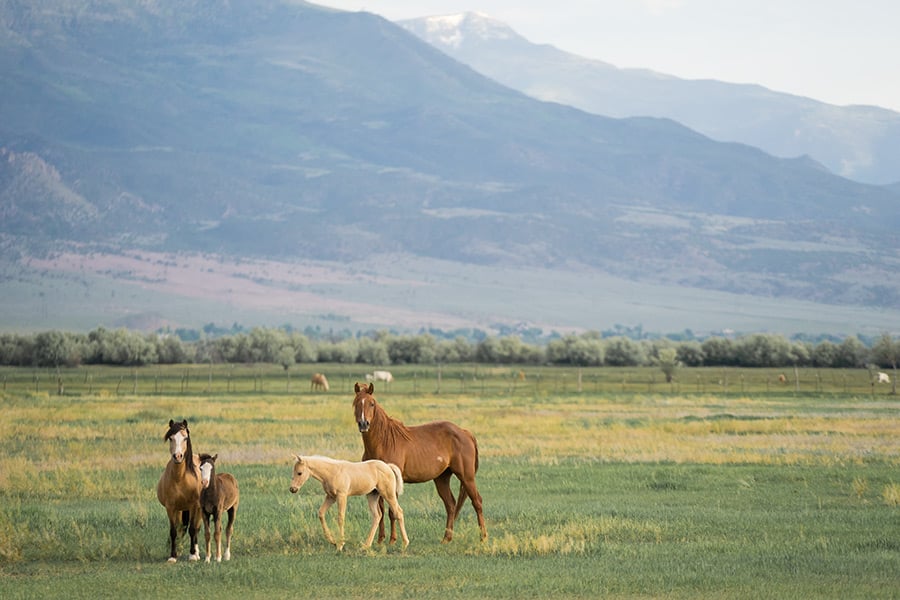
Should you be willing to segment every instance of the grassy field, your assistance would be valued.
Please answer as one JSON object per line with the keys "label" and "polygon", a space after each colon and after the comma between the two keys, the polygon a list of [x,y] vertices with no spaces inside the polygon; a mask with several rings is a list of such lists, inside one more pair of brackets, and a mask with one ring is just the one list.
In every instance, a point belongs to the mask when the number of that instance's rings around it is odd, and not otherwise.
{"label": "grassy field", "polygon": [[[394,383],[375,390],[387,412],[409,424],[448,418],[476,433],[481,451],[480,485],[490,538],[480,543],[473,510],[466,506],[451,544],[441,544],[444,511],[431,484],[408,485],[402,498],[411,544],[405,552],[396,547],[359,548],[369,523],[364,499],[350,499],[346,549],[339,554],[323,538],[316,514],[324,493],[313,480],[294,496],[288,490],[293,452],[356,460],[363,449],[351,412],[353,368],[317,365],[333,382],[329,393],[310,393],[307,369],[295,368],[291,376],[272,366],[188,366],[138,369],[84,368],[66,371],[0,369],[0,596],[4,598],[162,598],[176,595],[228,598],[443,598],[654,597],[693,598],[900,598],[900,400],[882,387],[872,389],[864,372],[802,372],[779,385],[776,371],[681,370],[678,384],[670,385],[653,369],[523,369],[467,366],[449,369],[396,368]],[[167,563],[169,524],[153,490],[168,457],[163,437],[169,418],[188,418],[196,451],[219,453],[218,469],[237,476],[242,496],[230,563]]]}

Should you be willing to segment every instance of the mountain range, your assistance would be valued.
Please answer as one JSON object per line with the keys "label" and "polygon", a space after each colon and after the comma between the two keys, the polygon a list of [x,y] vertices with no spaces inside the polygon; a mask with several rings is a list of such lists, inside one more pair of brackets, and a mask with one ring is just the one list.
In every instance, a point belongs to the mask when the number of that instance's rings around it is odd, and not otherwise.
{"label": "mountain range", "polygon": [[670,118],[713,139],[748,144],[780,157],[808,156],[838,175],[867,183],[882,184],[900,183],[900,113],[875,106],[835,106],[809,98],[777,92],[758,85],[729,83],[712,80],[687,80],[645,69],[620,69],[608,63],[567,53],[551,45],[532,43],[502,22],[480,13],[469,12],[454,15],[423,17],[398,23],[449,55],[498,82],[542,100],[557,102],[611,117],[648,116]]}
{"label": "mountain range", "polygon": [[[318,261],[343,274],[324,285],[234,268],[238,280],[308,292],[309,310],[272,308],[268,318],[301,319],[316,310],[342,322],[405,326],[433,322],[435,312],[469,324],[522,319],[520,306],[541,295],[547,311],[529,310],[527,318],[550,326],[601,327],[602,309],[586,297],[573,312],[570,284],[549,290],[539,283],[510,299],[491,291],[495,273],[556,273],[627,288],[628,283],[659,286],[661,298],[685,297],[682,315],[710,295],[811,303],[818,307],[876,308],[892,324],[900,301],[897,232],[900,221],[900,194],[895,186],[876,186],[841,177],[808,156],[780,159],[748,144],[718,142],[669,118],[604,116],[555,102],[540,101],[479,73],[380,16],[337,11],[302,2],[187,0],[177,7],[120,0],[8,0],[0,5],[0,224],[4,296],[24,299],[3,309],[9,322],[26,323],[16,311],[58,296],[72,304],[71,286],[54,287],[41,278],[62,273],[87,290],[117,282],[168,295],[155,309],[166,322],[182,321],[171,298],[202,295],[189,278],[183,287],[174,286],[171,274],[189,256],[215,256],[223,262],[265,261],[266,269],[287,271],[298,262]],[[367,267],[402,279],[401,266],[431,261],[415,285],[427,286],[430,272],[447,273],[470,292],[454,306],[422,294],[384,294],[384,302],[407,307],[404,318],[369,318],[388,309],[356,290],[352,275]],[[163,266],[151,275],[108,266],[116,256],[139,260],[142,254]],[[105,312],[134,313],[138,300],[121,300]],[[245,314],[249,300],[234,297],[234,314]]]}

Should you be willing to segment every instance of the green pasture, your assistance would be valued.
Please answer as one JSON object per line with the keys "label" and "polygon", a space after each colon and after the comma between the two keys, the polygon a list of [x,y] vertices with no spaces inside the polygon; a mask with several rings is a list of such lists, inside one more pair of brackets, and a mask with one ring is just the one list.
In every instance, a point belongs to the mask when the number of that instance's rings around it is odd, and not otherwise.
{"label": "green pasture", "polygon": [[[466,505],[451,544],[441,544],[444,511],[431,484],[407,485],[401,500],[411,541],[406,552],[395,546],[358,547],[369,527],[364,498],[350,499],[346,548],[340,553],[324,540],[316,513],[324,492],[312,479],[296,496],[288,493],[293,452],[356,460],[363,449],[350,409],[352,381],[365,377],[364,366],[314,365],[332,381],[329,393],[309,391],[310,367],[194,365],[137,369],[89,367],[68,370],[0,369],[0,598],[168,598],[174,595],[227,598],[638,598],[900,598],[900,400],[884,387],[872,387],[864,371],[789,372],[787,384],[778,382],[780,371],[683,369],[670,385],[656,369],[572,369],[465,366],[449,368],[397,367],[393,384],[376,384],[376,397],[391,415],[409,424],[448,418],[476,433],[482,455],[478,481],[490,538],[481,543],[472,508]],[[170,418],[189,420],[195,451],[219,453],[218,469],[236,475],[242,496],[229,563],[188,563],[185,537],[177,564],[168,564],[168,522],[153,490],[168,458],[163,436]]]}

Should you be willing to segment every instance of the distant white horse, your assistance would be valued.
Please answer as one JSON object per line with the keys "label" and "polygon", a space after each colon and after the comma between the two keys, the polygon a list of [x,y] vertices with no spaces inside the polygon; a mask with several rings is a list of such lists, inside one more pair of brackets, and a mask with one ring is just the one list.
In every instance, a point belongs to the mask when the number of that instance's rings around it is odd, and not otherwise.
{"label": "distant white horse", "polygon": [[878,372],[877,375],[877,382],[880,383],[890,383],[890,380],[889,375],[883,372]]}
{"label": "distant white horse", "polygon": [[389,383],[393,381],[393,377],[390,371],[377,370],[370,374],[366,374],[366,381],[368,382],[381,381]]}
{"label": "distant white horse", "polygon": [[[344,547],[344,523],[347,500],[349,496],[367,495],[368,505],[373,520],[364,547],[370,548],[382,517],[382,512],[379,506],[379,497],[383,498],[398,521],[405,549],[409,542],[405,527],[403,513],[398,501],[398,496],[403,493],[403,479],[399,466],[378,460],[368,460],[361,462],[351,462],[319,456],[294,456],[295,461],[290,488],[291,493],[297,493],[310,476],[320,481],[326,494],[325,500],[319,509],[318,514],[326,539],[340,550]],[[336,501],[338,505],[338,517],[339,539],[335,540],[326,523],[325,515],[328,509]]]}

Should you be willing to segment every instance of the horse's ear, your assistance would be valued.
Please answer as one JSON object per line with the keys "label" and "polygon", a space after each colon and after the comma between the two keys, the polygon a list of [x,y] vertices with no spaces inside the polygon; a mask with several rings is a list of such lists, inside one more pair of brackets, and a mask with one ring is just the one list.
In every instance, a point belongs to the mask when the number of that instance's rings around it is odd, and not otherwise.
{"label": "horse's ear", "polygon": [[374,393],[374,383],[369,383],[367,393],[372,394]]}
{"label": "horse's ear", "polygon": [[356,382],[354,388],[356,393],[359,393],[361,390],[362,389],[359,382]]}
{"label": "horse's ear", "polygon": [[169,424],[169,426],[170,428],[174,426],[175,423],[174,420],[170,419]]}
{"label": "horse's ear", "polygon": [[218,456],[217,452],[216,454],[211,457],[210,459],[214,464],[218,457]]}
{"label": "horse's ear", "polygon": [[188,426],[188,423],[186,419],[185,418],[182,422],[182,424],[187,430]]}
{"label": "horse's ear", "polygon": [[291,455],[295,462],[299,462],[301,460],[298,454],[293,454]]}

